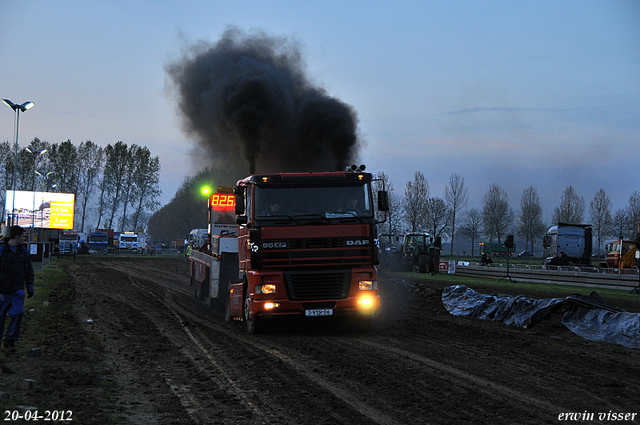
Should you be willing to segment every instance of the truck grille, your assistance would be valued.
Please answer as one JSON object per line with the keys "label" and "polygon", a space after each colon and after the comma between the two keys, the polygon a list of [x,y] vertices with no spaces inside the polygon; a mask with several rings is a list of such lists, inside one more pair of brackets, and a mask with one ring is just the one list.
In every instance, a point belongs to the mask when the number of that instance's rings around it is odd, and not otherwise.
{"label": "truck grille", "polygon": [[343,299],[347,297],[349,293],[351,278],[351,270],[338,270],[336,271],[319,271],[311,272],[307,271],[293,272],[284,272],[284,278],[288,294],[290,300],[299,301],[330,299]]}
{"label": "truck grille", "polygon": [[319,265],[346,265],[361,264],[370,262],[372,253],[371,246],[348,246],[345,238],[306,238],[302,239],[286,239],[287,249],[274,249],[262,250],[262,265],[265,267],[276,267],[299,266],[312,264]]}

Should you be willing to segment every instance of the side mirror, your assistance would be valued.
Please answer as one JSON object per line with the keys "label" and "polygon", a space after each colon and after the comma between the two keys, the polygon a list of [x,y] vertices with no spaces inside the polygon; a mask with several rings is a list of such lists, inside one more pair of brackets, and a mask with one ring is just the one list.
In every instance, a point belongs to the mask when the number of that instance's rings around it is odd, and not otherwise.
{"label": "side mirror", "polygon": [[240,215],[242,216],[237,216],[236,220],[236,224],[241,225],[247,224],[248,220],[247,216],[245,215]]}
{"label": "side mirror", "polygon": [[245,198],[244,194],[236,194],[235,197],[235,212],[236,216],[243,216],[245,213],[245,208],[244,201],[245,203]]}
{"label": "side mirror", "polygon": [[386,191],[379,191],[378,194],[378,210],[384,212],[389,211],[389,203],[388,192]]}
{"label": "side mirror", "polygon": [[434,246],[440,249],[441,249],[442,245],[441,237],[439,236],[435,239]]}

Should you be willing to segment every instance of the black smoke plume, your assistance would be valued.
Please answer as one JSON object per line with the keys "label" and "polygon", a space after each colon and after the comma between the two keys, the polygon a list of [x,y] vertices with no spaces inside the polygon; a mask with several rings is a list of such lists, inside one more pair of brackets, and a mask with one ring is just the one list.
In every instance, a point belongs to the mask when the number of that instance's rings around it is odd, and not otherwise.
{"label": "black smoke plume", "polygon": [[299,44],[284,37],[271,36],[262,32],[248,34],[236,29],[227,29],[217,43],[196,43],[183,50],[181,58],[169,64],[166,68],[178,96],[178,105],[184,127],[211,156],[210,162],[225,165],[243,174],[252,173],[310,171],[334,171],[356,162],[361,144],[357,134],[357,114],[352,107],[328,95],[324,89],[313,85],[305,75],[305,66]]}

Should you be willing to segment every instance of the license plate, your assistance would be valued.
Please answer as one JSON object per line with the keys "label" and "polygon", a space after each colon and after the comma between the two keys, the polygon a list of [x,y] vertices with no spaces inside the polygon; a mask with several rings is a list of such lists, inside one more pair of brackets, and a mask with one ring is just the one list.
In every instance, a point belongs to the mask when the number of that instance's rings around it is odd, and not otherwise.
{"label": "license plate", "polygon": [[311,310],[305,310],[305,315],[309,317],[328,316],[334,315],[333,314],[333,310],[331,309],[313,309]]}

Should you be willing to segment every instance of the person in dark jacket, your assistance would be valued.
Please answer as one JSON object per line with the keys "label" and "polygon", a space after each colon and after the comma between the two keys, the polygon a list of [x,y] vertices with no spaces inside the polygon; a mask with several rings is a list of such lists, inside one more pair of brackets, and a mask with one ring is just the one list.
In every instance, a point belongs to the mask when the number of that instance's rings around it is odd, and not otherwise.
{"label": "person in dark jacket", "polygon": [[24,313],[25,285],[29,299],[34,295],[34,270],[30,259],[30,255],[23,243],[25,238],[25,230],[19,226],[12,226],[8,236],[0,246],[0,341],[4,332],[6,316],[9,315],[9,323],[4,344],[5,348],[9,351],[16,351],[15,344],[20,335],[20,324]]}

